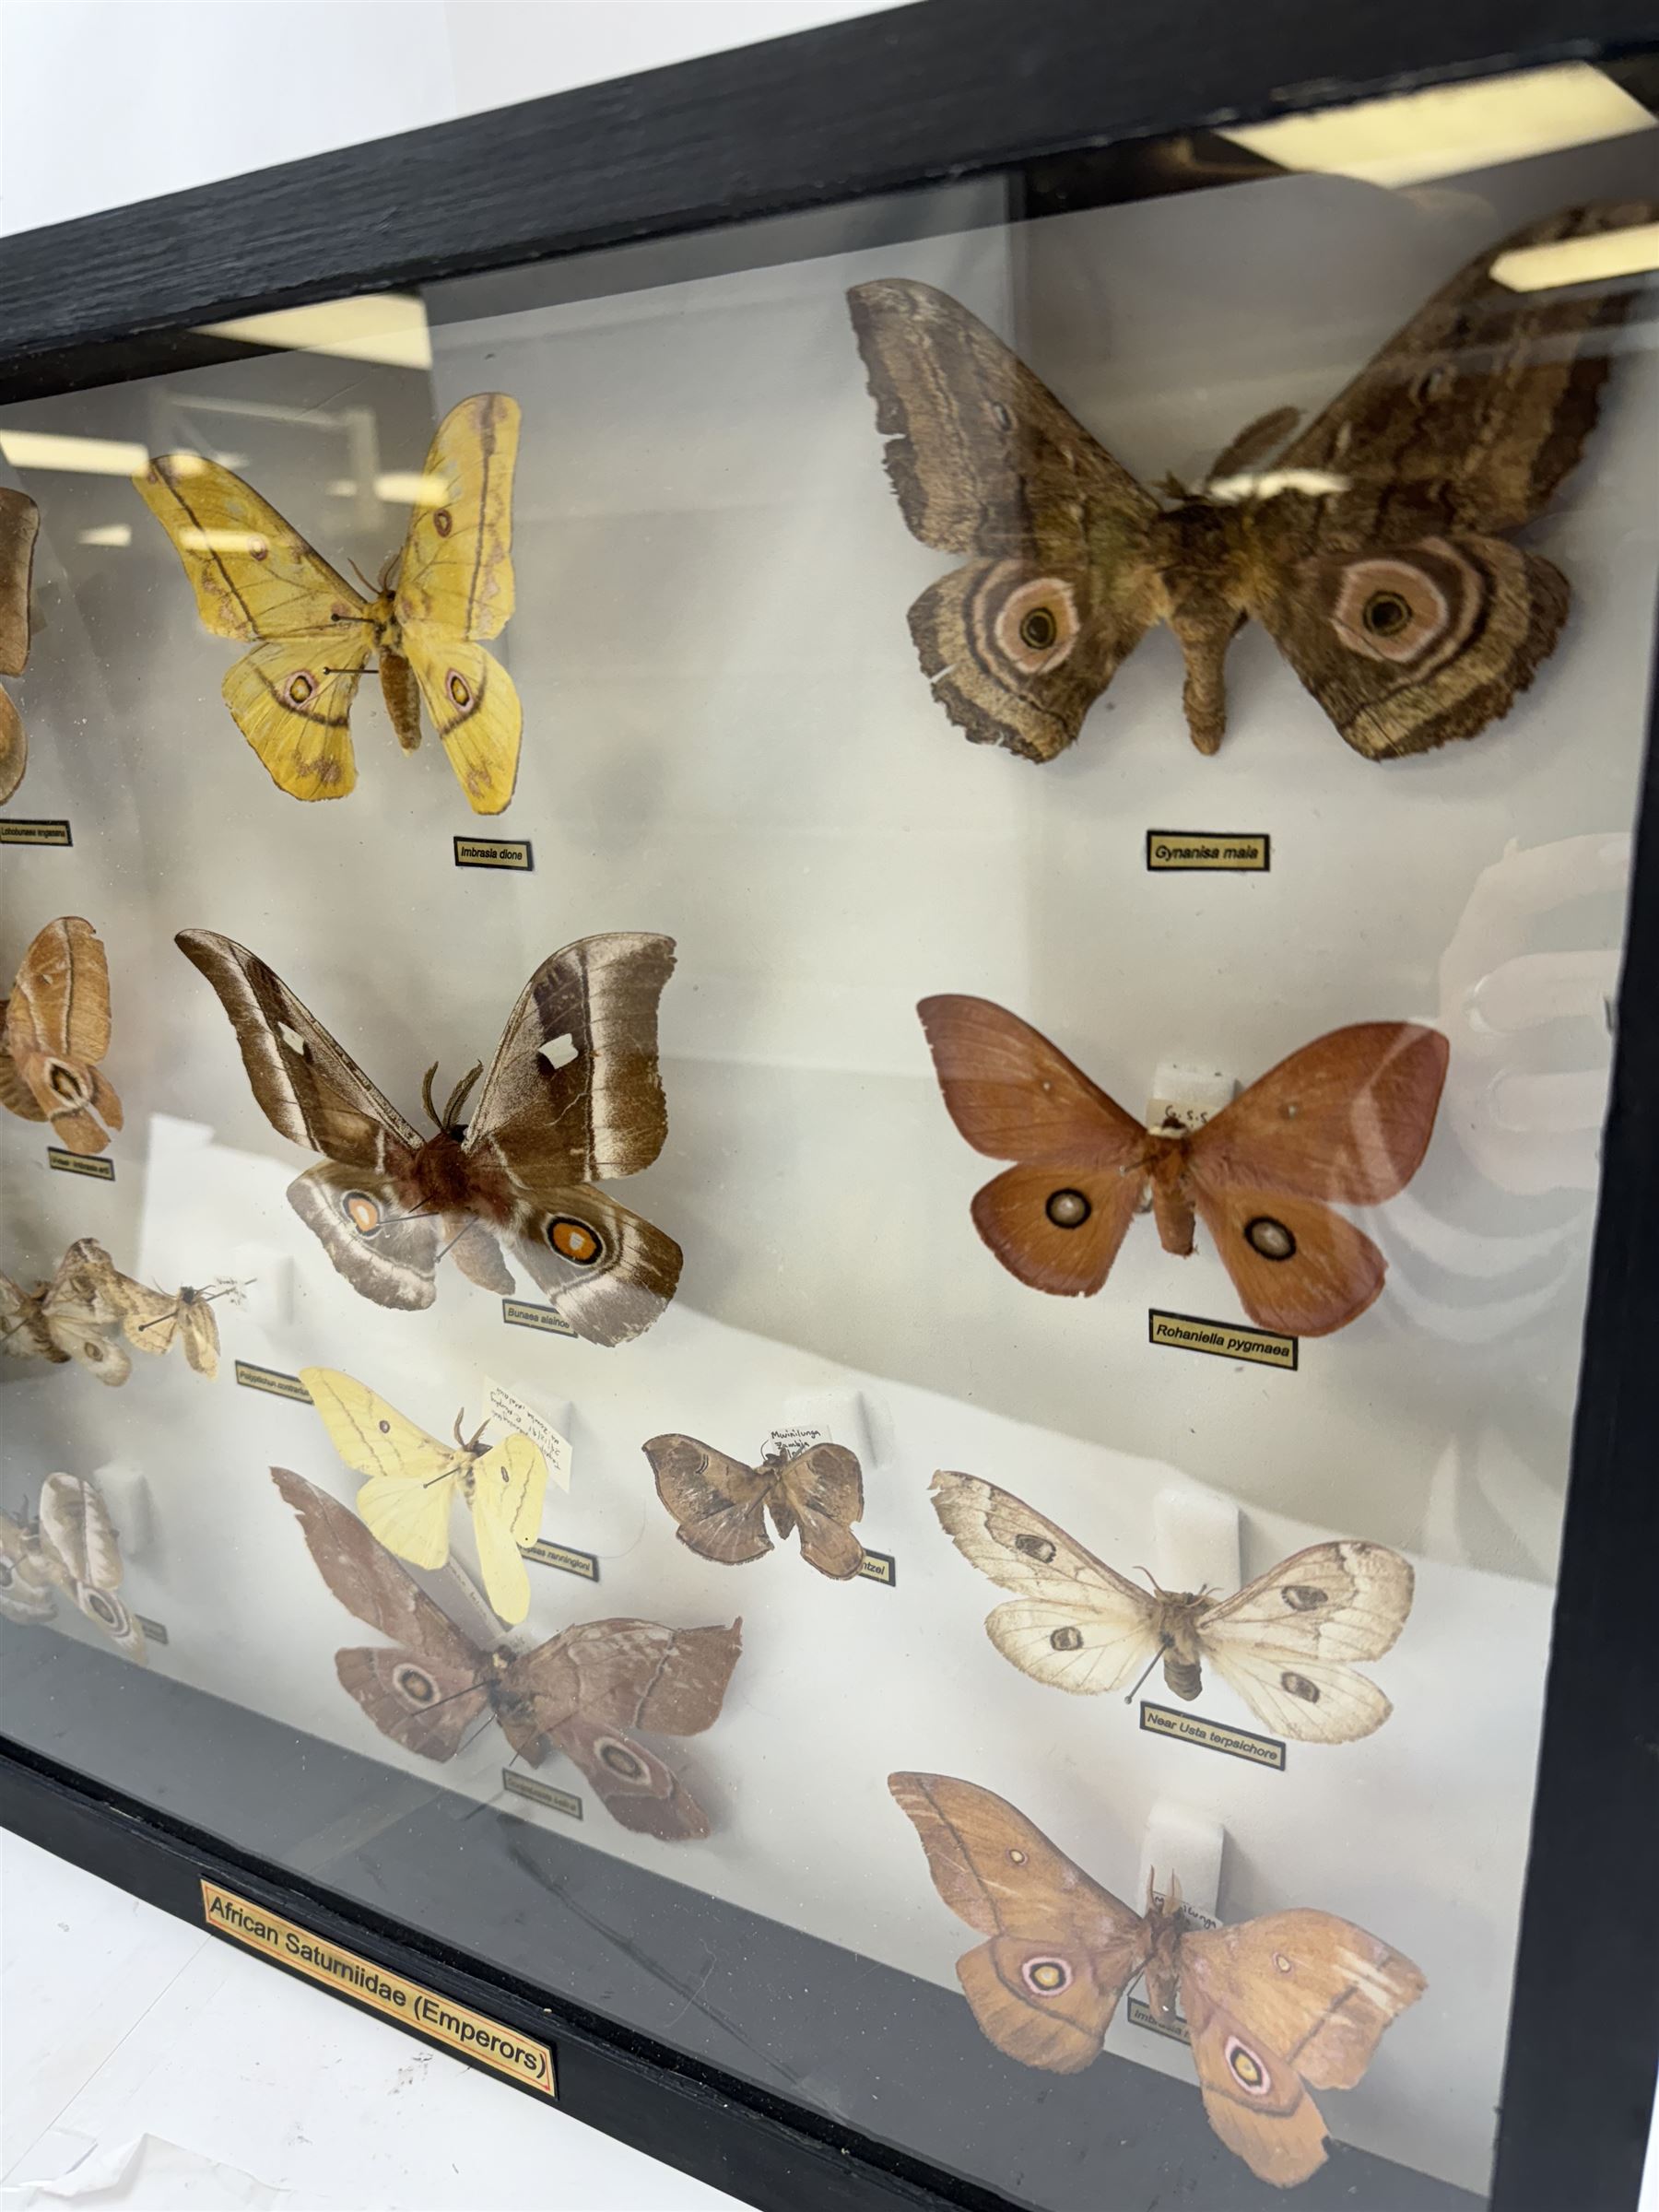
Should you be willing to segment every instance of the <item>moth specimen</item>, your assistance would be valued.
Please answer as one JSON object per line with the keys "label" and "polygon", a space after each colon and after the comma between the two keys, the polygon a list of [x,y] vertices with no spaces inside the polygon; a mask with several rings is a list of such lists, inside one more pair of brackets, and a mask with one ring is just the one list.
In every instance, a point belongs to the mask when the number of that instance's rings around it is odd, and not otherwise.
{"label": "moth specimen", "polygon": [[538,1536],[548,1471],[542,1453],[531,1440],[516,1432],[486,1448],[480,1432],[465,1441],[457,1416],[453,1444],[434,1439],[356,1379],[335,1371],[307,1367],[299,1371],[342,1460],[364,1480],[356,1499],[357,1512],[375,1537],[398,1557],[424,1569],[439,1570],[450,1557],[449,1522],[453,1499],[462,1498],[469,1508],[488,1600],[501,1620],[516,1626],[529,1612],[530,1585],[519,1547]]}
{"label": "moth specimen", "polygon": [[950,718],[969,737],[1046,762],[1075,740],[1088,709],[1146,630],[1161,620],[1173,627],[1185,658],[1184,712],[1194,746],[1213,754],[1225,733],[1224,658],[1243,622],[1259,620],[1350,747],[1378,760],[1473,736],[1505,713],[1554,647],[1571,603],[1568,582],[1552,563],[1510,539],[1542,511],[1583,453],[1609,368],[1605,333],[1622,319],[1632,292],[1612,285],[1518,293],[1495,281],[1490,267],[1502,253],[1653,221],[1652,206],[1584,206],[1531,224],[1454,275],[1304,430],[1291,407],[1273,410],[1239,433],[1199,488],[1142,485],[1088,434],[1024,363],[959,303],[923,282],[884,278],[848,294],[893,486],[911,532],[927,546],[969,559],[914,602],[909,622],[922,665]]}
{"label": "moth specimen", "polygon": [[118,1339],[119,1316],[107,1280],[113,1270],[108,1255],[93,1239],[82,1239],[69,1246],[50,1280],[38,1282],[31,1292],[0,1274],[0,1349],[16,1358],[39,1358],[59,1365],[74,1359],[109,1387],[123,1384],[132,1371],[131,1357]]}
{"label": "moth specimen", "polygon": [[51,921],[29,944],[9,996],[0,1003],[0,1104],[22,1119],[49,1122],[54,1137],[65,1148],[84,1156],[101,1153],[123,1125],[122,1103],[98,1065],[110,1049],[112,1027],[108,969],[103,946],[90,924],[76,916]]}
{"label": "moth specimen", "polygon": [[1325,2159],[1326,2129],[1311,2090],[1353,2088],[1363,2076],[1384,2030],[1426,1990],[1425,1977],[1409,1959],[1349,1922],[1321,1911],[1296,1909],[1212,1930],[1194,1929],[1182,1907],[1178,1879],[1139,1914],[1091,1879],[1016,1809],[990,1792],[959,1780],[921,1773],[892,1774],[888,1788],[919,1833],[936,1890],[958,1916],[988,1939],[958,1960],[957,1973],[982,2032],[1019,2063],[1061,2073],[1081,2072],[1098,2055],[1120,1999],[1144,1975],[1148,2005],[1164,2027],[1185,2030],[1211,2128],[1260,2180],[1285,2188],[1306,2180]]}
{"label": "moth specimen", "polygon": [[386,710],[405,752],[419,747],[423,700],[473,811],[496,815],[510,803],[516,780],[523,712],[509,674],[482,642],[500,634],[514,609],[511,499],[521,416],[516,401],[498,393],[464,399],[442,418],[425,460],[423,489],[401,548],[360,595],[256,491],[217,464],[188,453],[157,458],[133,480],[178,551],[209,632],[253,645],[229,671],[221,688],[234,720],[278,787],[307,802],[346,796],[357,782],[348,723],[359,681],[375,653]]}
{"label": "moth specimen", "polygon": [[142,1665],[147,1663],[145,1637],[138,1621],[116,1594],[124,1574],[117,1535],[100,1491],[90,1480],[60,1473],[48,1477],[42,1486],[37,1520],[24,1523],[0,1513],[0,1611],[15,1620],[40,1623],[55,1616],[54,1590],[63,1592],[128,1658]]}
{"label": "moth specimen", "polygon": [[[176,943],[213,985],[233,1026],[254,1097],[276,1132],[327,1157],[288,1187],[289,1201],[354,1289],[382,1306],[412,1311],[433,1303],[437,1263],[448,1252],[469,1280],[500,1296],[515,1288],[500,1246],[505,1242],[560,1316],[584,1339],[615,1346],[649,1328],[675,1294],[683,1255],[671,1238],[592,1185],[593,1180],[626,1176],[652,1164],[668,1127],[655,1045],[658,1001],[675,963],[671,938],[622,932],[587,937],[549,957],[532,976],[511,1016],[467,1123],[459,1117],[483,1070],[475,1065],[439,1112],[429,1069],[422,1094],[436,1133],[423,1139],[263,959],[222,935],[194,929],[179,934]],[[567,1053],[556,1067],[547,1048]]]}
{"label": "moth specimen", "polygon": [[425,1594],[346,1507],[288,1470],[272,1468],[272,1480],[299,1518],[309,1550],[331,1592],[354,1616],[392,1640],[392,1647],[343,1649],[335,1654],[338,1679],[382,1734],[419,1756],[444,1762],[454,1756],[471,1724],[494,1713],[516,1755],[537,1766],[552,1747],[578,1765],[620,1825],[669,1841],[709,1834],[708,1817],[677,1778],[631,1731],[677,1736],[700,1734],[717,1719],[740,1649],[740,1623],[677,1631],[642,1619],[613,1618],[574,1626],[527,1652],[484,1649],[473,1641]]}
{"label": "moth specimen", "polygon": [[222,1277],[200,1288],[186,1285],[171,1293],[140,1283],[116,1268],[106,1251],[89,1239],[78,1245],[100,1307],[114,1315],[129,1345],[152,1356],[163,1357],[176,1341],[182,1345],[188,1366],[208,1379],[217,1378],[220,1343],[213,1302],[226,1297],[241,1303],[242,1286]]}
{"label": "moth specimen", "polygon": [[1382,1657],[1394,1643],[1411,1610],[1415,1571],[1403,1557],[1380,1545],[1351,1540],[1310,1546],[1231,1594],[1142,1589],[1095,1557],[1061,1528],[1008,1491],[964,1473],[939,1471],[930,1491],[941,1524],[971,1563],[1018,1597],[994,1608],[984,1623],[989,1639],[1005,1658],[1039,1681],[1077,1694],[1112,1692],[1161,1661],[1169,1691],[1189,1702],[1200,1696],[1205,1662],[1210,1664],[1265,1724],[1295,1740],[1335,1744],[1358,1740],[1380,1727],[1393,1711],[1389,1699],[1351,1663]]}
{"label": "moth specimen", "polygon": [[768,1513],[780,1539],[798,1531],[802,1559],[831,1580],[848,1580],[858,1574],[865,1550],[852,1530],[864,1510],[862,1473],[857,1457],[844,1447],[821,1441],[792,1454],[771,1451],[758,1467],[739,1462],[688,1436],[671,1432],[650,1440],[641,1447],[652,1466],[659,1497],[677,1523],[677,1538],[700,1556],[724,1563],[742,1563],[760,1558],[773,1548],[764,1524]]}
{"label": "moth specimen", "polygon": [[1296,1336],[1326,1335],[1358,1318],[1381,1293],[1387,1267],[1376,1244],[1330,1206],[1376,1204],[1402,1191],[1423,1160],[1445,1076],[1449,1047],[1438,1032],[1410,1022],[1364,1022],[1332,1032],[1288,1056],[1196,1129],[1175,1119],[1152,1131],[1124,1110],[1034,1029],[991,1001],[942,994],[918,1006],[947,1108],[960,1134],[980,1153],[1016,1163],[976,1193],[971,1212],[983,1242],[1018,1280],[1054,1296],[1093,1296],[1103,1285],[1135,1213],[1152,1210],[1166,1252],[1191,1254],[1196,1218],[1204,1223],[1253,1322]]}
{"label": "moth specimen", "polygon": [[[40,521],[38,506],[26,494],[0,486],[0,675],[21,676],[27,664],[31,637],[30,588],[33,551]],[[23,780],[28,761],[27,732],[14,700],[0,688],[0,805],[10,799]]]}

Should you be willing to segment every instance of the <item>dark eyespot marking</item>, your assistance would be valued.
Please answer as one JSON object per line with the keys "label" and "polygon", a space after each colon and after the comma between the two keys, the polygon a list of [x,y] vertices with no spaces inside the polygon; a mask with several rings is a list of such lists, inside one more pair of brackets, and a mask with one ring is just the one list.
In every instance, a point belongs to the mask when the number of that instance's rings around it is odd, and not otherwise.
{"label": "dark eyespot marking", "polygon": [[308,671],[297,671],[290,676],[284,693],[288,704],[297,708],[301,707],[314,696],[317,687],[314,677]]}
{"label": "dark eyespot marking", "polygon": [[1247,1224],[1243,1232],[1247,1241],[1259,1255],[1272,1262],[1282,1262],[1293,1256],[1298,1249],[1294,1234],[1285,1224],[1270,1217],[1257,1217]]}
{"label": "dark eyespot marking", "polygon": [[1412,610],[1404,596],[1396,592],[1382,590],[1371,594],[1361,610],[1361,620],[1366,629],[1375,636],[1385,638],[1394,636],[1409,623],[1412,618]]}
{"label": "dark eyespot marking", "polygon": [[382,1419],[377,1424],[381,1433],[389,1435],[392,1431],[390,1422]]}
{"label": "dark eyespot marking", "polygon": [[341,1202],[342,1209],[355,1230],[365,1238],[376,1235],[382,1224],[382,1213],[378,1202],[368,1194],[359,1191],[346,1193]]}
{"label": "dark eyespot marking", "polygon": [[49,1079],[50,1087],[55,1095],[70,1102],[80,1102],[88,1094],[87,1087],[75,1070],[61,1063],[53,1063]]}
{"label": "dark eyespot marking", "polygon": [[1056,642],[1059,633],[1059,626],[1052,610],[1045,606],[1037,606],[1027,611],[1019,622],[1019,633],[1022,642],[1035,652],[1045,652]]}
{"label": "dark eyespot marking", "polygon": [[607,1741],[598,1746],[598,1754],[603,1764],[611,1771],[627,1781],[635,1782],[641,1780],[646,1773],[644,1765],[635,1753],[616,1741]]}
{"label": "dark eyespot marking", "polygon": [[430,1677],[414,1666],[406,1665],[394,1669],[394,1683],[398,1691],[412,1704],[423,1707],[436,1703],[438,1696],[437,1688]]}
{"label": "dark eyespot marking", "polygon": [[253,537],[249,542],[246,549],[253,560],[263,562],[268,559],[270,550],[269,542],[263,537]]}
{"label": "dark eyespot marking", "polygon": [[453,517],[447,508],[440,508],[434,512],[431,518],[434,529],[441,537],[447,538],[452,533],[453,526]]}
{"label": "dark eyespot marking", "polygon": [[1032,1993],[1041,1996],[1053,1996],[1062,1994],[1070,1986],[1073,1980],[1073,1971],[1068,1962],[1059,1957],[1043,1957],[1026,1961],[1021,1970],[1022,1980]]}
{"label": "dark eyespot marking", "polygon": [[1084,1193],[1072,1188],[1063,1188],[1053,1193],[1046,1202],[1044,1211],[1049,1221],[1054,1226],[1068,1230],[1079,1228],[1087,1222],[1092,1212],[1092,1206]]}
{"label": "dark eyespot marking", "polygon": [[95,1338],[88,1338],[82,1348],[82,1356],[86,1362],[92,1365],[101,1364],[107,1357],[105,1349]]}
{"label": "dark eyespot marking", "polygon": [[451,670],[446,677],[446,690],[451,700],[457,710],[465,711],[473,702],[474,694],[467,681],[458,671]]}
{"label": "dark eyespot marking", "polygon": [[1039,1535],[1022,1532],[1015,1536],[1015,1549],[1044,1564],[1051,1562],[1055,1556],[1055,1547],[1052,1540]]}
{"label": "dark eyespot marking", "polygon": [[1281,1593],[1284,1603],[1292,1609],[1300,1612],[1307,1612],[1322,1608],[1329,1603],[1328,1594],[1314,1585],[1287,1585]]}
{"label": "dark eyespot marking", "polygon": [[123,1612],[101,1592],[93,1589],[87,1594],[86,1604],[88,1611],[107,1627],[116,1630],[124,1625]]}
{"label": "dark eyespot marking", "polygon": [[1006,1855],[1013,1865],[1026,1865],[1028,1854],[1017,1848],[1010,1848]]}
{"label": "dark eyespot marking", "polygon": [[1281,1674],[1280,1680],[1282,1688],[1289,1694],[1310,1704],[1318,1704],[1322,1694],[1316,1685],[1300,1673],[1287,1671]]}
{"label": "dark eyespot marking", "polygon": [[1238,2084],[1250,2095],[1259,2097],[1267,2092],[1269,2086],[1267,2070],[1258,2056],[1236,2036],[1229,2036],[1224,2048],[1224,2061]]}
{"label": "dark eyespot marking", "polygon": [[1080,1630],[1074,1626],[1064,1626],[1053,1630],[1049,1639],[1052,1648],[1060,1652],[1073,1652],[1082,1648],[1083,1641]]}
{"label": "dark eyespot marking", "polygon": [[578,1265],[590,1267],[603,1256],[604,1242],[589,1225],[572,1218],[559,1217],[549,1220],[546,1231],[547,1242],[562,1257]]}

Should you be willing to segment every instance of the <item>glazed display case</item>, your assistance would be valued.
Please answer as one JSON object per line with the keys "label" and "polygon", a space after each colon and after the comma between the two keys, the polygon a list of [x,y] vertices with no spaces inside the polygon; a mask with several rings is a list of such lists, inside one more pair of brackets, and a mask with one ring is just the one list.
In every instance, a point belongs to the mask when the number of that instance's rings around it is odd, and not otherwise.
{"label": "glazed display case", "polygon": [[1653,1551],[1659,908],[1648,765],[1658,549],[1659,78],[1640,14],[1465,6],[1353,23],[947,5],[912,7],[0,243],[0,833],[6,997],[0,1064],[0,1641],[6,1822],[176,1912],[759,2206],[1309,2206],[1634,2212],[1659,2036]]}

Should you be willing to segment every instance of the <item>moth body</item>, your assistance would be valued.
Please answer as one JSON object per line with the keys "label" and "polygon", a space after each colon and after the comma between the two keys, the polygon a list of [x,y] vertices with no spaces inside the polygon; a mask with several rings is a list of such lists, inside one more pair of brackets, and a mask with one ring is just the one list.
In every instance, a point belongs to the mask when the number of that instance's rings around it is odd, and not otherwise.
{"label": "moth body", "polygon": [[1163,1676],[1170,1691],[1185,1701],[1194,1701],[1203,1689],[1202,1648],[1198,1626],[1204,1614],[1210,1609],[1210,1601],[1203,1593],[1165,1593],[1155,1589],[1154,1635],[1163,1653]]}

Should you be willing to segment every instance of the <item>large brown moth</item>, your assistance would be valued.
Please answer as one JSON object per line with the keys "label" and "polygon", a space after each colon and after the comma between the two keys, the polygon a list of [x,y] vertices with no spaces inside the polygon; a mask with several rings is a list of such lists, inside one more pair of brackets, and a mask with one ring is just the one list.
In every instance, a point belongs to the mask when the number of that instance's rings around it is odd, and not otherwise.
{"label": "large brown moth", "polygon": [[[25,671],[30,643],[30,584],[33,552],[40,519],[37,504],[24,493],[0,486],[0,675],[18,677]],[[28,750],[26,728],[12,699],[0,688],[0,805],[9,799],[19,786],[27,768]]]}
{"label": "large brown moth", "polygon": [[50,922],[29,945],[8,998],[0,1001],[0,1104],[21,1118],[50,1123],[53,1135],[65,1148],[84,1156],[101,1153],[123,1125],[122,1102],[98,1065],[110,1048],[112,1026],[108,968],[103,946],[89,922],[73,915]]}
{"label": "large brown moth", "polygon": [[962,1472],[938,1471],[930,1491],[940,1524],[970,1562],[1017,1597],[994,1608],[983,1624],[993,1644],[1007,1660],[1039,1681],[1077,1694],[1109,1693],[1160,1662],[1169,1691],[1188,1702],[1200,1695],[1206,1661],[1265,1724],[1296,1741],[1334,1744],[1356,1741],[1379,1728],[1393,1712],[1389,1699],[1351,1663],[1381,1657],[1394,1645],[1410,1612],[1414,1571],[1402,1556],[1378,1544],[1348,1540],[1312,1546],[1287,1558],[1232,1594],[1142,1589],[1090,1553],[1064,1530],[1009,1491]]}
{"label": "large brown moth", "polygon": [[707,1816],[677,1777],[630,1732],[685,1736],[704,1732],[717,1718],[741,1648],[740,1623],[678,1630],[639,1618],[612,1618],[576,1625],[527,1652],[483,1648],[464,1634],[344,1505],[289,1471],[273,1466],[272,1480],[298,1517],[310,1553],[330,1591],[356,1618],[392,1640],[390,1647],[342,1649],[335,1656],[339,1681],[382,1733],[418,1756],[444,1762],[455,1755],[472,1724],[495,1716],[517,1756],[536,1766],[555,1748],[576,1763],[618,1823],[666,1841],[702,1838],[711,1831]]}
{"label": "large brown moth", "polygon": [[1017,1279],[1053,1296],[1091,1296],[1102,1288],[1136,1212],[1152,1211],[1166,1252],[1191,1255],[1196,1218],[1205,1224],[1253,1322],[1296,1336],[1326,1335],[1359,1317],[1381,1293],[1387,1267],[1379,1249],[1331,1205],[1374,1205],[1402,1191],[1420,1164],[1430,1138],[1449,1054],[1438,1031],[1408,1022],[1359,1023],[1324,1036],[1279,1063],[1202,1125],[1146,1128],[1029,1024],[988,1000],[941,994],[918,1006],[947,1108],[962,1136],[981,1154],[1015,1163],[975,1194],[971,1212],[982,1241]]}
{"label": "large brown moth", "polygon": [[724,1563],[743,1563],[763,1557],[773,1548],[764,1524],[769,1513],[781,1539],[798,1531],[802,1559],[828,1578],[845,1581],[858,1574],[865,1552],[852,1527],[864,1511],[862,1470],[856,1456],[843,1446],[820,1441],[794,1453],[771,1453],[758,1467],[735,1460],[688,1436],[670,1432],[647,1441],[642,1449],[652,1467],[659,1497],[677,1523],[677,1539],[702,1557]]}
{"label": "large brown moth", "polygon": [[112,1262],[95,1240],[82,1238],[67,1249],[51,1278],[28,1290],[6,1276],[0,1275],[0,1350],[16,1358],[38,1358],[60,1365],[74,1360],[109,1387],[121,1385],[133,1371],[130,1356],[118,1338],[120,1316],[111,1291]]}
{"label": "large brown moth", "polygon": [[0,1513],[0,1612],[19,1622],[42,1622],[55,1616],[54,1591],[60,1591],[132,1661],[146,1665],[146,1642],[142,1626],[116,1594],[124,1575],[117,1535],[99,1489],[90,1480],[60,1473],[48,1477],[42,1486],[37,1519],[23,1522]]}
{"label": "large brown moth", "polygon": [[1501,253],[1654,220],[1649,204],[1574,207],[1529,225],[1455,274],[1305,429],[1293,436],[1296,410],[1278,408],[1240,432],[1199,488],[1142,485],[1083,429],[1027,366],[963,306],[924,282],[885,278],[848,294],[894,488],[912,533],[935,549],[970,558],[915,601],[909,620],[920,660],[947,713],[969,738],[1045,762],[1074,742],[1088,709],[1148,627],[1168,621],[1186,658],[1184,710],[1194,745],[1213,754],[1226,729],[1223,665],[1229,642],[1247,619],[1259,620],[1347,744],[1369,759],[1400,757],[1474,735],[1505,713],[1554,647],[1571,602],[1568,582],[1551,562],[1510,539],[1542,511],[1583,453],[1609,368],[1603,334],[1625,315],[1631,289],[1606,284],[1517,293],[1492,277]]}
{"label": "large brown moth", "polygon": [[[563,1320],[590,1342],[618,1345],[651,1326],[675,1294],[683,1255],[670,1237],[591,1184],[646,1168],[659,1154],[668,1127],[655,1044],[658,1001],[675,964],[671,938],[621,932],[582,938],[543,961],[521,994],[487,1073],[475,1065],[439,1110],[428,1070],[422,1094],[436,1134],[423,1138],[265,961],[223,935],[189,929],[175,941],[213,986],[233,1026],[253,1095],[277,1133],[327,1157],[289,1186],[288,1200],[353,1288],[382,1306],[412,1311],[433,1303],[437,1262],[449,1252],[468,1279],[501,1296],[515,1288],[501,1249],[504,1241]],[[469,1121],[459,1118],[481,1074],[484,1080]],[[562,1046],[568,1056],[555,1067],[546,1048]]]}
{"label": "large brown moth", "polygon": [[1305,2181],[1325,2161],[1326,2128],[1311,2091],[1356,2086],[1390,2023],[1425,1992],[1426,1978],[1408,1959],[1351,1923],[1324,1912],[1299,1908],[1211,1930],[1195,1927],[1182,1907],[1178,1878],[1138,1914],[1083,1872],[1023,1815],[994,1793],[953,1778],[911,1771],[889,1776],[890,1792],[918,1830],[936,1890],[954,1912],[987,1940],[958,1960],[957,1973],[982,2032],[1019,2063],[1060,2073],[1080,2072],[1098,2056],[1120,2000],[1142,1976],[1153,2014],[1189,2042],[1211,2128],[1259,2179],[1281,2188]]}

